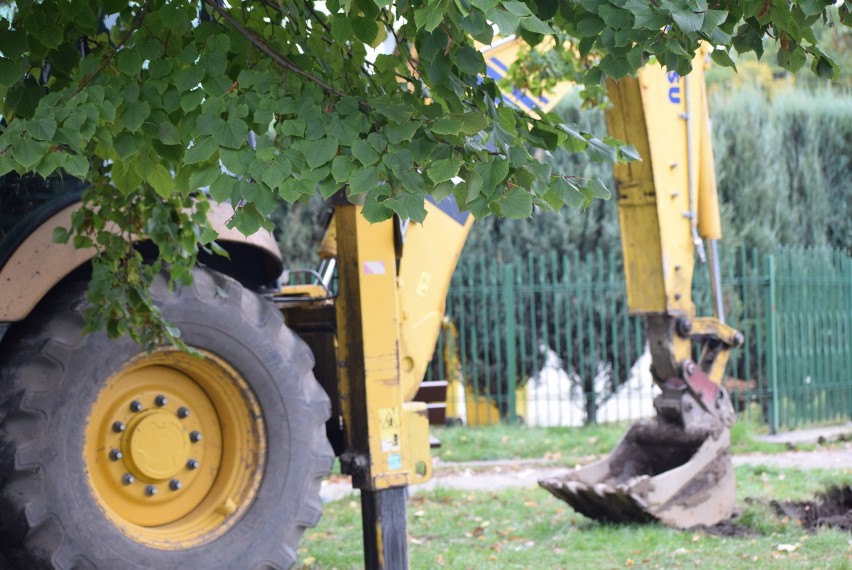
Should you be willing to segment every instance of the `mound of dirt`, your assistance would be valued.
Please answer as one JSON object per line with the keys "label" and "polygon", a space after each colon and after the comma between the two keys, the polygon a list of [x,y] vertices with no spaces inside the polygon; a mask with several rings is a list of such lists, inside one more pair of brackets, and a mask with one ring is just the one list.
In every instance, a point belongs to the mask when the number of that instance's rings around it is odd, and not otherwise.
{"label": "mound of dirt", "polygon": [[811,530],[815,530],[821,527],[830,527],[845,531],[852,532],[852,486],[846,486],[834,487],[816,497],[814,501],[791,501],[785,502],[771,501],[771,505],[779,515],[799,520],[804,528]]}

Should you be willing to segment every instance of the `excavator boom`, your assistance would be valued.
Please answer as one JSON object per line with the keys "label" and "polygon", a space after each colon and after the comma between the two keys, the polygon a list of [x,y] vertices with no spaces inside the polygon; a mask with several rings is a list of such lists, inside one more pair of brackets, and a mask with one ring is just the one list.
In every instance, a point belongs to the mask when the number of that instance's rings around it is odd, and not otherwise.
{"label": "excavator boom", "polygon": [[[637,77],[607,83],[612,107],[606,114],[610,134],[635,146],[644,160],[616,166],[615,173],[629,312],[646,318],[653,377],[661,392],[654,402],[657,417],[634,424],[610,456],[594,464],[557,477],[540,481],[540,485],[588,517],[614,522],[659,520],[673,527],[685,528],[700,524],[714,524],[732,516],[735,481],[729,453],[730,427],[734,420],[733,406],[721,383],[730,349],[742,343],[742,335],[724,323],[715,244],[721,236],[703,73],[703,53],[699,55],[688,78],[648,64]],[[709,245],[715,317],[696,317],[691,295],[695,257],[706,260],[704,239]],[[696,346],[701,346],[697,361],[693,361]]]}

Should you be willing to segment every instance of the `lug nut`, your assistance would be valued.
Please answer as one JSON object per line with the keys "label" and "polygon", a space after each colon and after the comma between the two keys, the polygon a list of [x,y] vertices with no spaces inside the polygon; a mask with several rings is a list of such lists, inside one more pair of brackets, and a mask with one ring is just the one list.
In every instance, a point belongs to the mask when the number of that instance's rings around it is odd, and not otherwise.
{"label": "lug nut", "polygon": [[140,412],[143,408],[143,407],[142,403],[136,400],[135,400],[130,403],[129,407],[132,412]]}
{"label": "lug nut", "polygon": [[202,440],[202,435],[200,432],[196,431],[192,431],[189,436],[192,443],[196,443]]}
{"label": "lug nut", "polygon": [[180,419],[184,419],[188,417],[190,413],[189,409],[185,407],[180,407],[177,411],[177,415]]}
{"label": "lug nut", "polygon": [[168,401],[167,397],[163,395],[157,395],[155,398],[155,403],[158,407],[162,407],[166,405]]}
{"label": "lug nut", "polygon": [[157,490],[158,491],[156,487],[152,485],[147,485],[145,489],[145,494],[150,497],[151,497],[157,494]]}
{"label": "lug nut", "polygon": [[124,432],[126,428],[125,424],[119,421],[117,421],[113,423],[112,428],[115,433],[120,433]]}
{"label": "lug nut", "polygon": [[197,460],[193,459],[189,459],[186,464],[186,467],[190,470],[194,470],[198,468],[199,467],[199,463]]}
{"label": "lug nut", "polygon": [[181,481],[180,481],[176,479],[172,479],[169,484],[169,488],[173,491],[177,491],[181,489],[182,485]]}
{"label": "lug nut", "polygon": [[122,459],[123,458],[123,454],[120,450],[116,449],[112,449],[109,454],[110,459],[113,461],[118,461]]}
{"label": "lug nut", "polygon": [[128,473],[127,473],[122,476],[122,483],[125,485],[130,485],[134,483],[136,478],[132,475]]}

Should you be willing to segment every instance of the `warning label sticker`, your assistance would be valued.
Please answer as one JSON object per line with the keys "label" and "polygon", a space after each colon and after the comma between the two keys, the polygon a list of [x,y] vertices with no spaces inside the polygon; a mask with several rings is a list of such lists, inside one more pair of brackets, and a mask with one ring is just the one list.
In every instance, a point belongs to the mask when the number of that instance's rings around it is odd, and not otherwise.
{"label": "warning label sticker", "polygon": [[386,272],[386,267],[384,261],[364,261],[363,264],[363,273],[366,275],[384,275]]}
{"label": "warning label sticker", "polygon": [[388,470],[398,470],[402,469],[402,463],[401,454],[393,453],[388,456]]}
{"label": "warning label sticker", "polygon": [[382,452],[390,452],[399,451],[401,444],[400,440],[401,436],[400,409],[393,406],[393,408],[379,408],[379,415],[380,427],[379,431],[380,435]]}

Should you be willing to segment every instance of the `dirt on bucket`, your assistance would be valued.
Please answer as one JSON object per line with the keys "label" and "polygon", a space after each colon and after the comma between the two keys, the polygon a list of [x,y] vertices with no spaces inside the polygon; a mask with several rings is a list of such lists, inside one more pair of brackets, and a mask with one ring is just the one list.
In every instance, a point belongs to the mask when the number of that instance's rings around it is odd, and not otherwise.
{"label": "dirt on bucket", "polygon": [[800,521],[804,529],[815,530],[822,527],[829,527],[848,532],[852,532],[852,485],[833,487],[819,495],[812,501],[790,501],[786,502],[772,501],[770,504],[779,516],[786,517]]}

